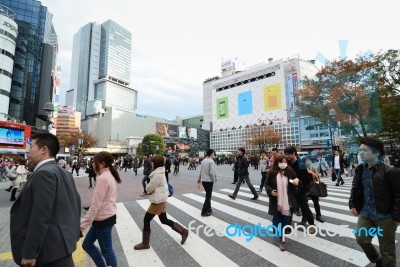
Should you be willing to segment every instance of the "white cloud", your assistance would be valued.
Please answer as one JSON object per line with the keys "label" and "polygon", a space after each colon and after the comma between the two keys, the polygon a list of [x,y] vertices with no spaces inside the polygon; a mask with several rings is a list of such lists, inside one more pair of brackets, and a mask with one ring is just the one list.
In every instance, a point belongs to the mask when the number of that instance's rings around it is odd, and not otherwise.
{"label": "white cloud", "polygon": [[233,58],[238,57],[241,65],[249,66],[272,57],[276,59],[297,54],[306,59],[313,59],[318,51],[331,59],[339,56],[338,39],[349,39],[348,55],[352,57],[361,51],[398,48],[398,40],[392,36],[397,31],[400,20],[395,8],[390,8],[386,5],[360,4],[356,1],[275,1],[251,0],[247,1],[223,0],[214,1],[208,0],[199,1],[181,0],[158,1],[98,0],[42,0],[42,4],[47,6],[54,16],[53,20],[56,30],[60,37],[60,51],[58,62],[62,67],[62,88],[64,92],[69,87],[70,65],[73,34],[86,23],[94,21],[101,23],[111,18],[133,33],[132,78],[132,86],[139,91],[138,112],[172,118],[174,115],[185,116],[202,113],[202,84],[205,79],[219,74],[221,58]]}

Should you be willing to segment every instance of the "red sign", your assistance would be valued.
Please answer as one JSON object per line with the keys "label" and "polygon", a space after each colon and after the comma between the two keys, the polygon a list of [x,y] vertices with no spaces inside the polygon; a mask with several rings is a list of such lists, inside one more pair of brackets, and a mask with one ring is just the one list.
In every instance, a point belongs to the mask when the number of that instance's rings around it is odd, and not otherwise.
{"label": "red sign", "polygon": [[23,124],[0,121],[0,148],[16,149],[25,150],[27,147],[27,140],[29,144],[31,136],[31,126]]}

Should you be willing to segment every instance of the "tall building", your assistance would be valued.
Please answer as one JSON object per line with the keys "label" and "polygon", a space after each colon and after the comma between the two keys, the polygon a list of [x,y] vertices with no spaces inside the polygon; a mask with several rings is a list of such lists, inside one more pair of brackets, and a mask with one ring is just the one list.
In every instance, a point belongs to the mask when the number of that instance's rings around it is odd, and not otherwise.
{"label": "tall building", "polygon": [[57,37],[52,22],[52,15],[45,6],[42,6],[40,1],[32,0],[0,0],[0,4],[10,8],[15,14],[15,20],[18,25],[18,36],[16,42],[14,65],[12,76],[12,84],[10,94],[9,115],[19,121],[24,121],[30,125],[36,125],[36,118],[38,114],[43,114],[43,107],[45,102],[49,101],[53,97],[51,95],[54,77],[52,75],[55,68],[55,59],[57,51]]}
{"label": "tall building", "polygon": [[132,34],[127,30],[113,21],[109,20],[101,24],[93,23],[89,23],[81,28],[74,36],[73,41],[73,50],[71,68],[71,75],[70,88],[67,92],[66,99],[66,104],[76,106],[76,110],[82,113],[82,119],[92,115],[97,115],[101,109],[113,107],[128,112],[135,112],[137,105],[137,91],[129,87],[130,83],[131,69],[131,62]]}
{"label": "tall building", "polygon": [[71,106],[58,106],[57,109],[58,116],[57,117],[57,125],[55,125],[57,130],[57,134],[64,134],[68,132],[80,132],[81,126],[81,116],[80,112],[75,112],[75,107]]}
{"label": "tall building", "polygon": [[15,13],[11,10],[5,6],[0,5],[0,52],[1,50],[0,59],[0,113],[8,114],[9,105],[10,99],[10,94],[12,81],[12,77],[17,36],[18,34],[18,24],[14,21],[15,17]]}
{"label": "tall building", "polygon": [[211,147],[217,150],[224,150],[231,151],[240,146],[245,146],[249,149],[255,148],[247,142],[270,127],[280,134],[281,140],[280,144],[273,144],[274,147],[282,147],[286,145],[299,145],[300,141],[299,132],[299,120],[295,116],[296,109],[295,102],[295,95],[300,86],[300,80],[306,76],[313,76],[319,69],[310,62],[302,60],[297,57],[275,60],[272,59],[250,67],[242,71],[236,71],[234,62],[230,60],[223,62],[221,66],[221,77],[213,77],[204,81],[203,86],[203,129],[212,131],[211,136]]}

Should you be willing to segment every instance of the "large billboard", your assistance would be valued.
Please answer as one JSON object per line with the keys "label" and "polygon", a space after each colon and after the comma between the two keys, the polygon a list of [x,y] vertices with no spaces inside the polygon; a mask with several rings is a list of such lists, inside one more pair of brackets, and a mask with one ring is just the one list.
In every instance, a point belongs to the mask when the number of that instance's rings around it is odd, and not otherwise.
{"label": "large billboard", "polygon": [[179,127],[179,137],[185,139],[197,139],[197,129],[195,128],[180,126]]}
{"label": "large billboard", "polygon": [[[212,106],[213,110],[213,128],[216,130],[236,127],[237,128],[257,124],[257,125],[273,123],[287,123],[288,117],[287,97],[285,85],[286,79],[284,72],[283,62],[282,60],[272,64],[264,64],[242,72],[217,80],[213,82],[212,98],[214,102]],[[297,84],[292,87],[298,88]]]}
{"label": "large billboard", "polygon": [[156,133],[162,137],[173,137],[177,138],[179,135],[179,129],[177,125],[170,124],[157,122],[156,125]]}

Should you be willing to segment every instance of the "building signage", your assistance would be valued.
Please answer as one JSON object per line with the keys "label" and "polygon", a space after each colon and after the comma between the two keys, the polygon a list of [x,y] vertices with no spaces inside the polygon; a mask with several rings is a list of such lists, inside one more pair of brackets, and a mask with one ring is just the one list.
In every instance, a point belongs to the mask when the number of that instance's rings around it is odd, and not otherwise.
{"label": "building signage", "polygon": [[16,27],[10,23],[6,21],[4,21],[3,26],[5,26],[9,28],[11,28],[9,29],[16,32],[17,35],[18,33],[18,31]]}

